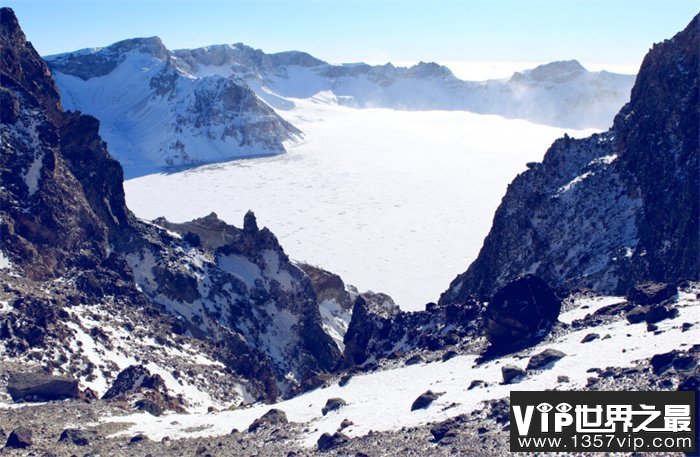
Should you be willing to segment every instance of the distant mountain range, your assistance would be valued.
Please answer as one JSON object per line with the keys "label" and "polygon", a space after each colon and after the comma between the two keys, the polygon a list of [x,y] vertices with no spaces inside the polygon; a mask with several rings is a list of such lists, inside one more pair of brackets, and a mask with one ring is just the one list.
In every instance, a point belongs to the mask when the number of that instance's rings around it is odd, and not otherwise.
{"label": "distant mountain range", "polygon": [[45,58],[58,85],[64,107],[93,115],[101,121],[101,132],[116,157],[126,166],[185,165],[284,152],[284,142],[298,139],[302,133],[274,112],[295,108],[294,99],[310,98],[320,93],[339,104],[359,108],[377,107],[404,110],[462,110],[528,120],[533,122],[568,128],[607,128],[618,110],[628,98],[635,76],[588,71],[576,61],[555,62],[516,74],[508,79],[477,82],[459,80],[446,66],[422,62],[409,68],[387,65],[350,64],[332,65],[303,52],[294,51],[268,54],[242,44],[218,45],[195,49],[169,51],[157,37],[125,40],[104,48],[92,48]]}

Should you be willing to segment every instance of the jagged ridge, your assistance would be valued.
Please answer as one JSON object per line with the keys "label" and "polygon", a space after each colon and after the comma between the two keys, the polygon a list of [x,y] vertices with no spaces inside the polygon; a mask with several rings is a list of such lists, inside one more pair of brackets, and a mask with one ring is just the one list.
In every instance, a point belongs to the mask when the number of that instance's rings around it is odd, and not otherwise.
{"label": "jagged ridge", "polygon": [[646,280],[670,282],[683,278],[694,279],[700,277],[698,201],[699,190],[698,161],[699,156],[698,47],[700,33],[696,16],[686,29],[673,38],[655,46],[645,58],[628,104],[623,107],[609,131],[579,141],[566,137],[556,141],[548,151],[542,163],[533,164],[512,182],[495,216],[492,228],[478,257],[465,273],[456,278],[440,299],[444,303],[463,300],[472,293],[486,298],[506,282],[523,273],[536,273],[556,287],[564,289],[589,288],[602,293],[625,293],[632,284]]}

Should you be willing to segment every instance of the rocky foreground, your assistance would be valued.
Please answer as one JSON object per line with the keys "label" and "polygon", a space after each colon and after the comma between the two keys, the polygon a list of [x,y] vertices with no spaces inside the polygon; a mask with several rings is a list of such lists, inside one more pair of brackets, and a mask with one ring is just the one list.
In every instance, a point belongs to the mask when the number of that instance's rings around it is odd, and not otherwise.
{"label": "rocky foreground", "polygon": [[[700,389],[700,341],[697,336],[700,325],[700,284],[682,283],[680,287],[653,285],[638,288],[625,299],[582,294],[560,302],[561,314],[551,325],[551,331],[529,347],[511,348],[499,355],[487,349],[504,348],[494,344],[503,329],[471,338],[470,348],[455,343],[436,349],[415,349],[402,356],[384,359],[342,375],[329,378],[317,389],[294,399],[266,407],[248,406],[223,412],[213,407],[207,412],[186,414],[160,409],[164,401],[162,379],[136,371],[115,384],[102,400],[80,393],[77,384],[49,378],[40,381],[4,376],[2,382],[19,402],[5,404],[0,410],[0,421],[8,455],[163,455],[262,456],[327,454],[332,455],[506,455],[509,441],[508,390],[551,389],[564,390],[694,390]],[[402,395],[405,401],[389,411],[377,399],[363,403],[362,397],[372,397],[372,391],[353,389],[353,385],[393,373],[401,374],[388,389],[426,391],[413,397]],[[449,364],[459,367],[462,362],[469,364],[455,372],[455,384],[431,382],[427,373],[442,370]],[[54,401],[23,403],[21,386],[35,381],[32,396],[54,394]],[[371,414],[388,417],[409,416],[389,420],[370,431],[361,421],[371,422]],[[134,415],[130,400],[140,398],[142,412]],[[379,409],[363,415],[357,411],[370,409],[374,401]],[[20,368],[4,361],[3,372]],[[609,353],[600,353],[603,345]],[[379,389],[384,380],[374,384]],[[410,369],[413,377],[404,376]]]}

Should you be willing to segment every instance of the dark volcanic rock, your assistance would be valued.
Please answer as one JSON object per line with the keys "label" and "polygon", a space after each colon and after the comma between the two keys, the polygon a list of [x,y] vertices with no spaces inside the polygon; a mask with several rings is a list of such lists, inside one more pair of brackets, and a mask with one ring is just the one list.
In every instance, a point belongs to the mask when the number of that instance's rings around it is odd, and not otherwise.
{"label": "dark volcanic rock", "polygon": [[42,373],[11,373],[7,389],[10,395],[14,401],[45,401],[60,400],[72,398],[76,399],[80,397],[79,382],[73,378],[53,376]]}
{"label": "dark volcanic rock", "polygon": [[90,440],[95,436],[95,432],[89,432],[84,430],[72,428],[64,429],[59,438],[58,442],[70,443],[74,444],[78,446],[85,446],[90,444]]}
{"label": "dark volcanic rock", "polygon": [[627,294],[627,298],[630,302],[641,305],[651,305],[660,303],[677,295],[677,290],[676,285],[660,283],[644,283],[635,285]]}
{"label": "dark volcanic rock", "polygon": [[497,292],[490,301],[485,311],[484,324],[488,340],[495,346],[504,347],[526,344],[544,336],[550,331],[560,312],[561,302],[556,295],[542,279],[533,275],[526,275],[511,282]]}
{"label": "dark volcanic rock", "polygon": [[154,416],[160,416],[164,411],[162,405],[153,400],[147,399],[142,399],[135,402],[135,407],[140,410],[145,411]]}
{"label": "dark volcanic rock", "polygon": [[317,442],[317,446],[319,451],[325,451],[337,448],[343,446],[348,443],[350,439],[349,437],[340,432],[336,432],[332,434],[326,433],[322,434]]}
{"label": "dark volcanic rock", "polygon": [[554,363],[562,358],[566,356],[566,354],[560,351],[549,348],[542,352],[531,357],[526,368],[528,370],[533,370],[544,369],[549,365]]}
{"label": "dark volcanic rock", "polygon": [[259,418],[254,421],[248,428],[248,432],[255,432],[262,427],[280,425],[287,424],[288,422],[285,412],[281,410],[277,409],[270,409],[269,411]]}
{"label": "dark volcanic rock", "polygon": [[595,340],[600,338],[599,334],[595,333],[590,333],[586,335],[585,335],[583,339],[582,338],[581,343],[587,343]]}
{"label": "dark volcanic rock", "polygon": [[503,384],[510,384],[518,381],[526,376],[526,371],[516,366],[510,365],[506,365],[502,367]]}
{"label": "dark volcanic rock", "polygon": [[645,320],[648,324],[654,324],[663,320],[669,319],[673,319],[679,315],[678,309],[674,308],[670,308],[666,306],[654,306],[646,313]]}
{"label": "dark volcanic rock", "polygon": [[444,440],[444,444],[449,444],[448,442],[457,437],[459,432],[459,428],[462,421],[460,417],[456,417],[432,425],[430,429],[434,442],[440,442]]}
{"label": "dark volcanic rock", "polygon": [[163,379],[158,375],[152,375],[148,369],[141,365],[132,365],[121,371],[111,386],[102,398],[106,400],[118,397],[141,388],[157,390],[166,390],[165,383]]}
{"label": "dark volcanic rock", "polygon": [[349,437],[339,432],[332,433],[334,434],[325,433],[320,436],[318,442],[317,441],[318,450],[323,451],[334,449],[340,447],[344,445],[349,441]]}
{"label": "dark volcanic rock", "polygon": [[626,313],[626,318],[630,324],[634,324],[642,322],[646,320],[647,313],[648,313],[650,308],[646,306],[642,306],[635,308]]}
{"label": "dark volcanic rock", "polygon": [[129,444],[135,444],[143,441],[147,441],[148,439],[148,437],[144,434],[136,434],[138,435],[134,435],[129,441]]}
{"label": "dark volcanic rock", "polygon": [[657,354],[650,359],[650,363],[652,367],[654,374],[658,375],[662,373],[671,367],[672,367],[675,359],[679,352],[675,350],[667,353]]}
{"label": "dark volcanic rock", "polygon": [[428,390],[415,399],[411,407],[411,411],[419,409],[424,409],[430,406],[430,404],[441,395]]}
{"label": "dark volcanic rock", "polygon": [[647,281],[673,283],[680,279],[698,280],[700,276],[700,198],[700,177],[698,173],[700,156],[700,107],[698,73],[700,62],[700,21],[697,15],[685,29],[671,39],[655,45],[644,58],[628,103],[621,109],[609,131],[582,139],[573,139],[567,136],[554,142],[541,163],[520,174],[511,184],[495,215],[492,227],[477,258],[464,273],[457,277],[439,300],[443,304],[458,302],[471,294],[486,298],[512,278],[524,272],[535,273],[557,290],[587,288],[600,293],[624,294],[635,284]]}
{"label": "dark volcanic rock", "polygon": [[26,427],[21,426],[14,429],[10,434],[5,445],[6,448],[10,448],[21,449],[29,447],[33,444],[33,434],[32,430]]}
{"label": "dark volcanic rock", "polygon": [[322,413],[324,416],[329,412],[337,410],[346,405],[346,401],[341,398],[331,398],[327,400],[326,405],[322,409]]}

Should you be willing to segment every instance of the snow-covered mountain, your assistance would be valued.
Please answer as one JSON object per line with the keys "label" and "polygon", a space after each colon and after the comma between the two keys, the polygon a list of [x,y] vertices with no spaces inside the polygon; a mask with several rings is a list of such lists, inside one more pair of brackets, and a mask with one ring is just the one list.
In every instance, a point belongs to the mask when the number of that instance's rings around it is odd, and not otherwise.
{"label": "snow-covered mountain", "polygon": [[530,70],[515,73],[510,79],[481,81],[463,81],[454,76],[448,68],[434,63],[421,62],[411,67],[397,67],[389,63],[385,65],[369,65],[365,63],[334,65],[322,61],[306,53],[296,51],[270,54],[239,43],[232,45],[217,45],[189,50],[178,50],[173,52],[192,74],[203,76],[215,74],[225,76],[233,74],[245,80],[259,95],[275,108],[286,109],[293,106],[288,98],[307,98],[325,90],[335,95],[338,103],[358,108],[375,107],[408,110],[462,110],[528,120],[533,122],[568,128],[609,128],[615,114],[628,98],[635,76],[605,72],[589,72],[575,60],[549,63]]}
{"label": "snow-covered mountain", "polygon": [[282,119],[241,81],[232,75],[220,76],[195,77],[182,67],[157,37],[121,41],[105,48],[86,49],[71,53],[46,57],[61,93],[63,105],[67,110],[79,110],[97,117],[101,121],[100,133],[110,146],[110,151],[127,167],[174,165],[221,161],[241,157],[276,154],[284,151],[283,142],[300,136],[300,131]]}
{"label": "snow-covered mountain", "polygon": [[276,114],[273,109],[287,110],[296,107],[294,99],[307,99],[324,92],[326,100],[356,108],[380,107],[403,110],[461,110],[527,120],[538,123],[569,128],[607,128],[615,113],[628,98],[634,76],[588,71],[575,61],[555,62],[515,74],[510,79],[475,82],[459,80],[446,66],[422,62],[409,68],[387,65],[350,64],[332,65],[303,52],[294,51],[268,54],[242,44],[212,46],[189,50],[168,51],[158,37],[125,40],[104,48],[91,48],[45,58],[58,85],[64,107],[93,115],[101,121],[100,131],[114,155],[130,171],[148,166],[187,165],[284,152],[284,141],[299,139],[301,132]]}

